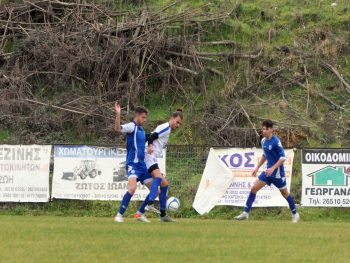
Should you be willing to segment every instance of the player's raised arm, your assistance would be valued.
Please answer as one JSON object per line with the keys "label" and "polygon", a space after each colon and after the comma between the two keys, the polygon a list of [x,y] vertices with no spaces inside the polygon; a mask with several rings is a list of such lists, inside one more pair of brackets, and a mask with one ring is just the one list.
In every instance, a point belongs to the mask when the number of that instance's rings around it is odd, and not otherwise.
{"label": "player's raised arm", "polygon": [[121,107],[119,103],[117,101],[115,104],[116,117],[115,120],[115,130],[117,134],[120,134],[121,132],[120,115],[121,113]]}
{"label": "player's raised arm", "polygon": [[121,111],[121,107],[119,103],[117,101],[115,104],[116,117],[115,122],[115,130],[117,134],[121,134],[121,133],[125,135],[133,132],[135,128],[135,122],[131,122],[121,125],[120,120]]}

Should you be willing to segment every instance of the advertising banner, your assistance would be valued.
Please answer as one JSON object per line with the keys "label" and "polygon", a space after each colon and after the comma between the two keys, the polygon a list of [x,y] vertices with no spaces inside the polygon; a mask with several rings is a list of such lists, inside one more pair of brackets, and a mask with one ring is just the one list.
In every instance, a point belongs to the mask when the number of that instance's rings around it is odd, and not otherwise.
{"label": "advertising banner", "polygon": [[0,202],[49,202],[49,172],[50,166],[51,146],[47,145],[0,145]]}
{"label": "advertising banner", "polygon": [[[240,206],[244,207],[251,188],[257,178],[250,175],[258,163],[263,154],[263,149],[250,148],[241,149],[237,148],[233,148],[231,149],[223,149],[217,150],[217,153],[222,162],[229,167],[234,176],[234,178],[220,201],[217,205],[225,205]],[[275,207],[288,206],[287,201],[282,196],[277,188],[273,185],[269,186],[267,185],[259,191],[253,204],[253,207]],[[288,190],[290,190],[294,153],[293,149],[284,150],[287,158],[284,163],[285,174]],[[262,172],[266,170],[266,163],[259,169],[258,176]]]}
{"label": "advertising banner", "polygon": [[[125,149],[109,147],[81,146],[70,146],[54,145],[54,159],[55,157],[52,190],[52,197],[62,199],[100,200],[122,200],[123,196],[127,190],[128,181],[125,167],[126,153]],[[135,194],[132,200],[143,200],[148,195],[149,191],[147,188],[139,183]],[[165,174],[165,153],[163,157],[158,159],[161,170]]]}
{"label": "advertising banner", "polygon": [[233,179],[233,175],[228,167],[219,159],[217,154],[215,150],[211,147],[208,157],[205,169],[198,188],[193,205],[193,207],[198,213],[202,215],[209,212],[220,200],[223,194]]}
{"label": "advertising banner", "polygon": [[[221,198],[217,201],[217,205],[245,206],[245,203],[251,188],[257,178],[250,175],[258,163],[263,154],[263,149],[250,148],[228,148],[226,149],[212,149],[208,157],[207,164],[198,191],[204,192],[201,186],[205,186],[205,182],[209,182],[217,180],[222,180],[223,176],[227,178],[225,185],[211,189],[210,196],[217,196],[212,193],[216,191],[216,194],[221,194]],[[267,185],[259,191],[252,207],[273,207],[288,206],[287,202],[281,195],[279,190],[273,185],[269,186]],[[290,191],[294,154],[294,152],[291,148],[285,151],[287,159],[284,163],[286,180],[288,188]],[[211,159],[219,159],[220,161],[227,169],[224,171],[218,168],[217,162],[216,162]],[[258,172],[258,176],[262,172],[266,170],[266,162]],[[195,210],[202,211],[198,206]],[[208,198],[212,197],[204,195]],[[226,173],[228,169],[229,174]],[[197,205],[199,202],[197,199]]]}
{"label": "advertising banner", "polygon": [[350,170],[350,149],[302,149],[302,198],[301,202],[302,206],[336,207],[350,207],[350,188],[349,184]]}

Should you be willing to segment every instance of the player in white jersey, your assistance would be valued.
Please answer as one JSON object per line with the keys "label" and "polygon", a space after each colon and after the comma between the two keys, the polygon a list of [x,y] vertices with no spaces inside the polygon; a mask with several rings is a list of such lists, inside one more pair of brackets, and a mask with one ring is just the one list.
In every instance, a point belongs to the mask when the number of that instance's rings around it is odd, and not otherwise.
{"label": "player in white jersey", "polygon": [[175,221],[166,215],[166,204],[168,187],[168,183],[161,171],[158,164],[158,158],[162,157],[164,148],[166,149],[169,137],[171,132],[177,129],[181,126],[183,117],[182,110],[178,109],[177,111],[171,114],[169,121],[165,123],[158,126],[150,135],[147,140],[147,148],[145,156],[145,161],[148,171],[152,176],[154,178],[151,186],[149,195],[146,198],[135,215],[134,214],[134,218],[141,222],[145,218],[144,214],[146,206],[148,210],[154,212],[159,213],[159,212],[154,206],[154,201],[159,193],[160,218],[161,222],[171,222]]}

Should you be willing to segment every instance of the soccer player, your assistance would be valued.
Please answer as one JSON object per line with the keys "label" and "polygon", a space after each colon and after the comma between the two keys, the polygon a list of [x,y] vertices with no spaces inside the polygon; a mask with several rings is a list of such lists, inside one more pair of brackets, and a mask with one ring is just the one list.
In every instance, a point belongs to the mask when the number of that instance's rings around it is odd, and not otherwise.
{"label": "soccer player", "polygon": [[161,157],[163,153],[163,149],[166,148],[171,131],[173,131],[177,129],[181,126],[183,118],[183,114],[181,109],[176,110],[178,111],[172,113],[169,121],[165,123],[158,126],[151,134],[148,138],[147,142],[148,146],[148,150],[145,155],[145,160],[148,171],[152,175],[153,179],[149,194],[144,201],[137,212],[134,216],[136,220],[143,221],[140,217],[144,216],[145,209],[146,205],[148,210],[154,212],[159,213],[159,212],[154,206],[154,201],[158,194],[158,187],[160,187],[159,200],[160,212],[160,221],[165,222],[173,222],[175,221],[166,215],[166,203],[167,199],[168,183],[166,179],[161,172],[159,167],[157,158]]}
{"label": "soccer player", "polygon": [[289,205],[292,215],[292,222],[296,223],[300,220],[300,216],[297,212],[295,204],[294,199],[289,193],[287,188],[284,168],[283,164],[286,158],[284,150],[280,140],[277,136],[274,135],[273,122],[270,120],[265,120],[262,124],[262,128],[263,138],[261,142],[264,154],[258,164],[258,165],[252,173],[252,176],[256,176],[259,169],[265,162],[267,159],[267,167],[266,171],[262,172],[254,184],[248,197],[243,213],[235,217],[236,220],[247,220],[253,203],[256,197],[257,192],[261,189],[267,184],[269,185],[273,184],[279,189],[282,195],[287,201]]}
{"label": "soccer player", "polygon": [[[126,135],[127,139],[127,146],[126,167],[128,179],[128,189],[125,195],[124,195],[118,212],[114,219],[116,222],[123,223],[123,215],[127,208],[131,199],[135,192],[137,187],[137,183],[139,180],[142,184],[146,184],[149,188],[151,186],[152,178],[147,169],[146,165],[144,161],[145,153],[145,149],[146,135],[142,126],[142,125],[147,119],[148,112],[145,108],[141,107],[137,107],[135,110],[135,116],[133,121],[123,125],[120,124],[120,120],[121,108],[119,103],[115,103],[116,118],[115,123],[115,131],[118,133],[122,133]],[[146,217],[146,221],[148,221]]]}

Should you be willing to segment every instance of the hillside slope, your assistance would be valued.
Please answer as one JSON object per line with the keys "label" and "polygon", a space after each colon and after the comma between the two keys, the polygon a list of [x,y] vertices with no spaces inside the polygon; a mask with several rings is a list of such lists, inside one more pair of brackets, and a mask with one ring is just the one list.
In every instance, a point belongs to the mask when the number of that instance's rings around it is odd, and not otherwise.
{"label": "hillside slope", "polygon": [[[87,45],[81,43],[81,50],[87,51],[90,43],[96,43],[97,48],[86,54],[87,60],[80,59],[74,66],[69,67],[61,61],[53,61],[56,55],[54,45],[48,45],[52,39],[31,33],[33,28],[48,29],[40,24],[50,22],[50,29],[62,37],[61,23],[68,23],[62,14],[64,7],[54,7],[55,16],[50,17],[49,13],[21,33],[17,26],[25,27],[25,20],[12,22],[10,9],[20,5],[2,4],[0,11],[1,20],[12,23],[2,23],[0,31],[3,36],[0,69],[1,136],[1,142],[94,143],[114,143],[113,126],[113,102],[118,99],[129,111],[137,104],[145,104],[151,112],[147,129],[166,119],[171,109],[183,107],[186,113],[185,125],[172,139],[172,143],[252,146],[258,145],[259,124],[263,118],[271,118],[277,123],[278,131],[286,146],[350,146],[350,48],[350,7],[348,1],[338,1],[337,5],[331,5],[332,1],[283,0],[277,1],[199,1],[181,1],[175,5],[172,1],[154,0],[150,1],[126,1],[121,2],[99,1],[99,5],[110,12],[111,21],[97,18],[89,30],[91,38],[82,37],[80,41],[87,41]],[[107,83],[117,76],[112,72],[104,74],[108,70],[91,62],[93,55],[95,60],[102,54],[106,57],[110,56],[103,48],[109,49],[109,43],[88,42],[97,36],[91,28],[105,32],[108,28],[129,22],[139,22],[143,16],[147,25],[128,29],[133,35],[137,29],[139,36],[148,36],[143,42],[133,45],[143,47],[124,60],[135,58],[139,60],[130,66],[132,74],[119,76],[123,83]],[[141,72],[133,70],[144,61],[150,61],[148,68]],[[38,17],[29,6],[23,6],[24,10],[30,10],[31,21]],[[37,48],[46,46],[46,53],[34,52]],[[115,39],[124,39],[130,35],[117,35]],[[94,68],[84,68],[84,63],[91,63]],[[137,92],[129,87],[136,82]],[[159,34],[146,35],[151,31]],[[159,26],[153,28],[151,21]],[[96,81],[91,76],[100,76]],[[63,110],[52,105],[71,110]]]}

